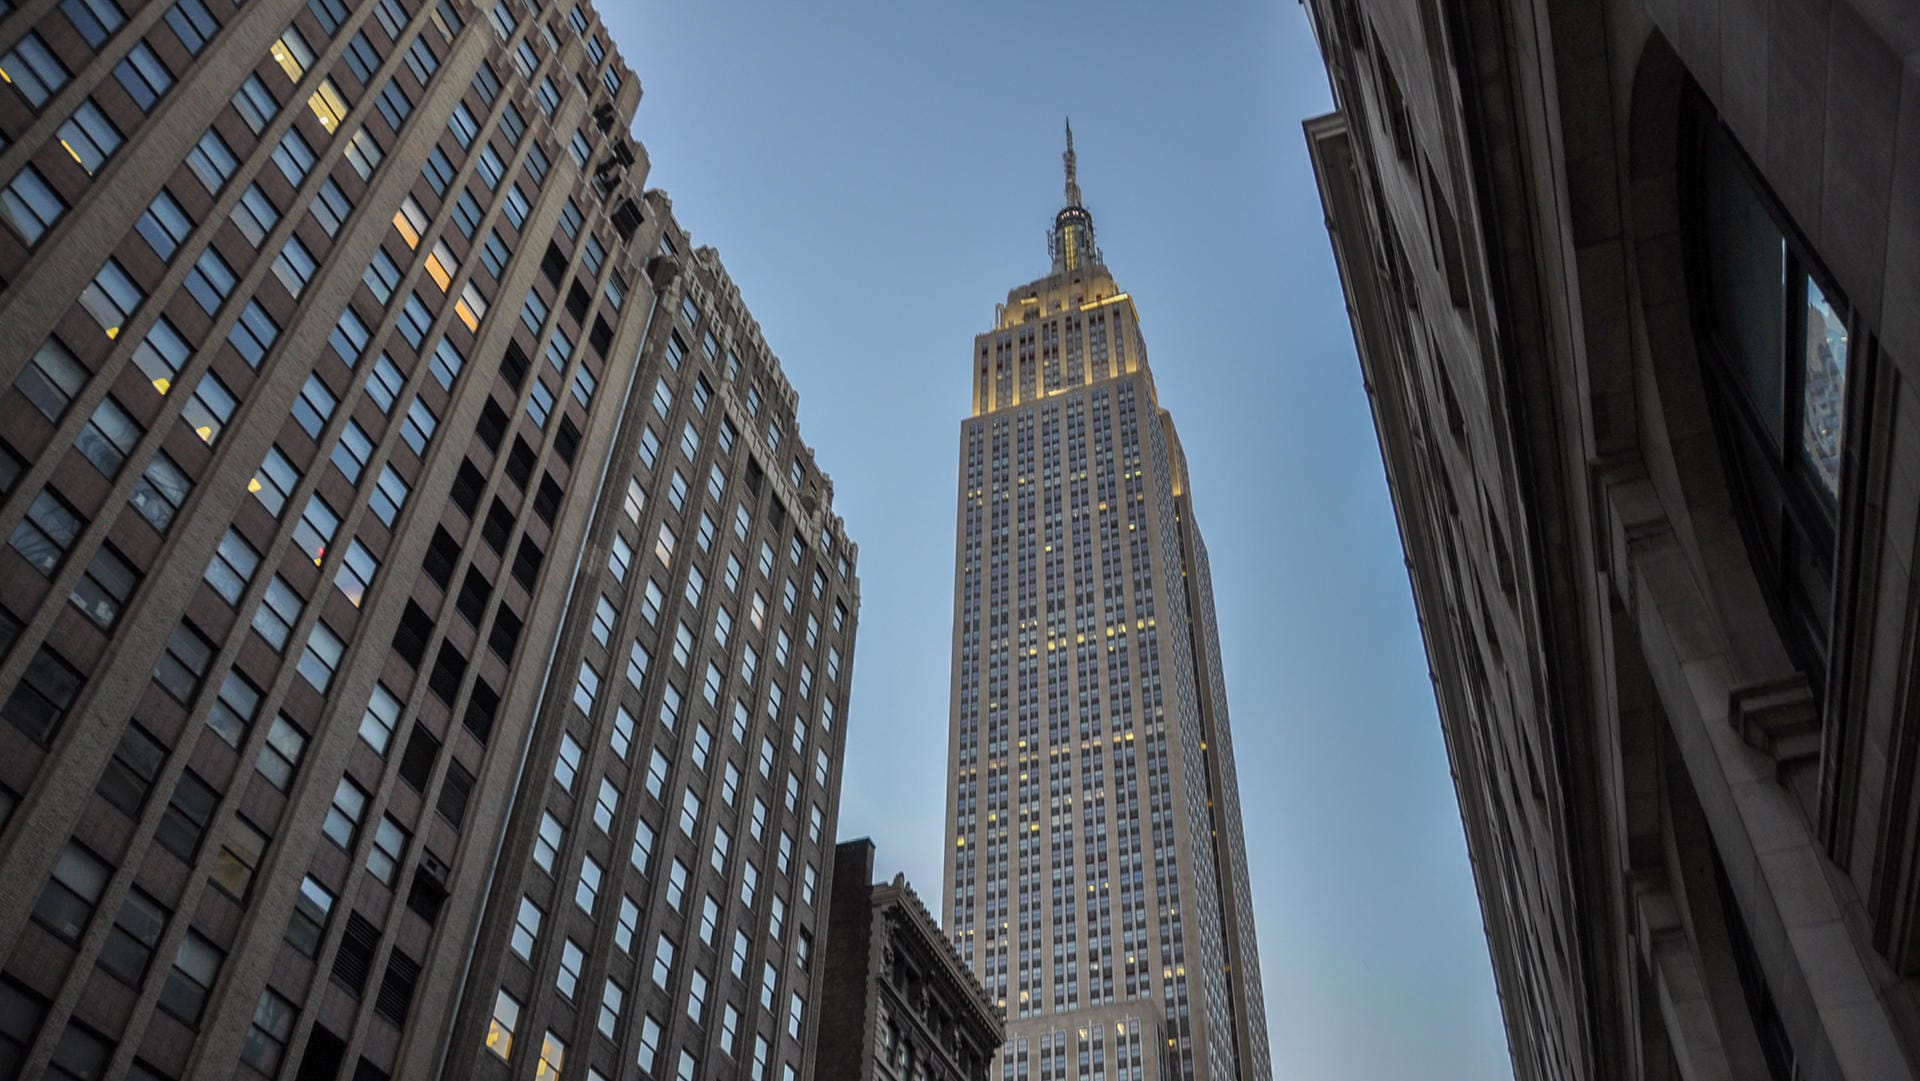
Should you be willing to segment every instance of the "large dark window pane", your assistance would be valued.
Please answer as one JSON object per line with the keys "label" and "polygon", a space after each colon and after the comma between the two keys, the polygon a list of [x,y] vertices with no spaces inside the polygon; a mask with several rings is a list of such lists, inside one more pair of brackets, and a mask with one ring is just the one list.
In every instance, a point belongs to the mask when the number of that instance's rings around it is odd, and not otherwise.
{"label": "large dark window pane", "polygon": [[1782,446],[1785,391],[1782,366],[1786,304],[1787,251],[1785,239],[1724,131],[1716,127],[1709,139],[1705,167],[1710,305],[1715,333],[1728,370],[1777,447]]}
{"label": "large dark window pane", "polygon": [[114,926],[101,950],[97,962],[100,968],[132,987],[138,987],[145,974],[153,952],[165,928],[168,917],[168,911],[136,888],[128,893]]}

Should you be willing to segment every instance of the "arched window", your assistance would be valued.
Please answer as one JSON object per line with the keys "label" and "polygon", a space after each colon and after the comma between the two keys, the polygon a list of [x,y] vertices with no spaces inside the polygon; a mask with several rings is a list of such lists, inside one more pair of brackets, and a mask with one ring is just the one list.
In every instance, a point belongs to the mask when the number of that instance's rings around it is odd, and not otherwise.
{"label": "arched window", "polygon": [[1703,104],[1693,108],[1686,149],[1690,279],[1715,423],[1751,556],[1785,636],[1816,688],[1822,683],[1828,644],[1847,379],[1850,361],[1860,350],[1848,305],[1726,127]]}

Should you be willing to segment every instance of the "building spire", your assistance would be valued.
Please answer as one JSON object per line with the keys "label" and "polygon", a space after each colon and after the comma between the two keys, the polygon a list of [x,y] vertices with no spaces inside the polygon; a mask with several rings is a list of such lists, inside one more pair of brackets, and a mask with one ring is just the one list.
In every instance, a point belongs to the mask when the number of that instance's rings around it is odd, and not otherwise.
{"label": "building spire", "polygon": [[1073,143],[1073,135],[1069,116],[1066,121],[1065,131],[1066,147],[1063,157],[1065,169],[1065,191],[1067,206],[1081,206],[1081,194],[1077,181],[1077,160]]}
{"label": "building spire", "polygon": [[1101,257],[1095,243],[1091,215],[1082,204],[1082,196],[1077,177],[1077,160],[1069,117],[1065,129],[1066,146],[1063,155],[1066,206],[1057,214],[1053,229],[1049,235],[1049,247],[1055,270],[1076,270],[1086,263],[1100,263]]}

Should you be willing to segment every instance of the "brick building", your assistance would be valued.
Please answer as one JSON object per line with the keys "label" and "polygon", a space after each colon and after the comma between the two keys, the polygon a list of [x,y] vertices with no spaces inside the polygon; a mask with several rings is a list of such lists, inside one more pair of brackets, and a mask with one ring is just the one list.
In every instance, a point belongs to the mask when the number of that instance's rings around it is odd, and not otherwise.
{"label": "brick building", "polygon": [[803,1067],[819,976],[806,951],[827,880],[858,594],[853,552],[792,416],[796,398],[713,251],[692,247],[627,134],[641,90],[589,6],[430,0],[67,0],[0,7],[0,548],[0,1061],[0,1077],[384,1077],[685,1076],[690,1063],[764,1062],[757,1076],[793,1078]]}
{"label": "brick building", "polygon": [[887,883],[873,882],[874,846],[860,838],[837,846],[826,947],[824,996],[831,1005],[822,1022],[816,1060],[817,1076],[838,1081],[987,1081],[994,1056],[1004,1037],[1004,1018],[902,874]]}

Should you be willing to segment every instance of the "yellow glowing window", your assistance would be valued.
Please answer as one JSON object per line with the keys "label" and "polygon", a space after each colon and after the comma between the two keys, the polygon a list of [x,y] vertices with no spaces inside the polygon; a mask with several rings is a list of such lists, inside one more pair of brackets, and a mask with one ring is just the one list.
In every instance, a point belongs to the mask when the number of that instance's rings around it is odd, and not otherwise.
{"label": "yellow glowing window", "polygon": [[411,249],[416,248],[428,224],[428,218],[410,194],[405,199],[401,207],[394,214],[393,225]]}
{"label": "yellow glowing window", "polygon": [[470,331],[477,331],[478,322],[486,315],[487,303],[471,280],[464,288],[461,296],[455,306],[455,312]]}
{"label": "yellow glowing window", "polygon": [[289,28],[270,48],[270,54],[285,73],[291,82],[298,83],[313,60],[312,53],[296,29]]}
{"label": "yellow glowing window", "polygon": [[565,1047],[561,1040],[550,1030],[545,1036],[535,1074],[535,1081],[557,1081],[564,1067]]}
{"label": "yellow glowing window", "polygon": [[487,1048],[504,1059],[510,1059],[514,1037],[514,1027],[518,1021],[521,1004],[504,990],[499,991],[486,1040]]}
{"label": "yellow glowing window", "polygon": [[453,273],[458,270],[458,263],[444,242],[436,242],[424,265],[429,275],[444,293],[448,290]]}
{"label": "yellow glowing window", "polygon": [[322,124],[330,132],[336,131],[344,120],[348,109],[348,105],[330,78],[323,81],[309,99],[308,105]]}

